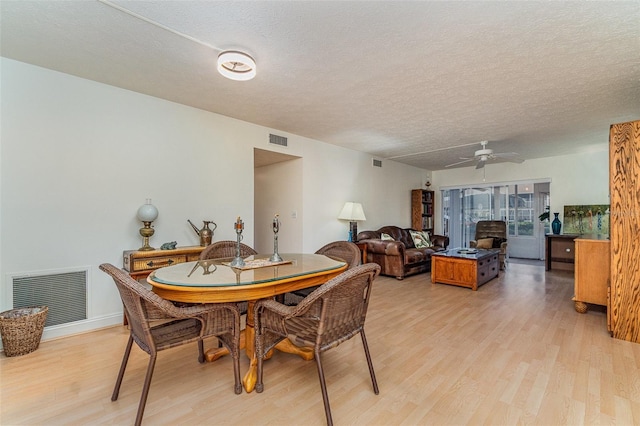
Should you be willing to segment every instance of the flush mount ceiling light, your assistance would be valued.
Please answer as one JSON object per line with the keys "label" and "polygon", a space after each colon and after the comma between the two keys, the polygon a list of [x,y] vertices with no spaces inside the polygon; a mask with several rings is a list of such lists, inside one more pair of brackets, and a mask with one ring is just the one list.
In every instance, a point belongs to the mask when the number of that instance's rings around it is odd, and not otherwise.
{"label": "flush mount ceiling light", "polygon": [[254,60],[247,54],[237,51],[225,51],[219,54],[217,62],[217,68],[220,74],[232,80],[245,81],[249,80],[255,77],[256,73],[256,65]]}

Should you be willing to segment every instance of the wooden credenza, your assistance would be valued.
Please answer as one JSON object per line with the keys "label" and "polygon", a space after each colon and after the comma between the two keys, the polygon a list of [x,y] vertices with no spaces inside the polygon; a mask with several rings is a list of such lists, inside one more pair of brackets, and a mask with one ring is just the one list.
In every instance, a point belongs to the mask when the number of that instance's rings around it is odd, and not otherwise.
{"label": "wooden credenza", "polygon": [[[198,260],[200,253],[204,250],[205,246],[189,246],[185,247],[179,247],[169,250],[161,250],[159,249],[146,251],[132,250],[123,251],[123,269],[128,272],[131,277],[138,281],[142,279],[146,279],[151,272],[162,267]],[[125,313],[123,321],[123,325],[128,325],[128,320]]]}
{"label": "wooden credenza", "polygon": [[170,250],[159,250],[145,251],[131,250],[123,252],[123,269],[129,273],[134,279],[139,280],[147,277],[153,271],[162,267],[198,260],[201,252],[206,248],[202,246],[189,246],[185,247],[180,247]]}
{"label": "wooden credenza", "polygon": [[605,237],[582,237],[575,239],[575,265],[574,296],[575,310],[581,313],[585,313],[588,308],[588,304],[593,304],[607,306],[608,296],[608,289],[610,282],[610,241]]}

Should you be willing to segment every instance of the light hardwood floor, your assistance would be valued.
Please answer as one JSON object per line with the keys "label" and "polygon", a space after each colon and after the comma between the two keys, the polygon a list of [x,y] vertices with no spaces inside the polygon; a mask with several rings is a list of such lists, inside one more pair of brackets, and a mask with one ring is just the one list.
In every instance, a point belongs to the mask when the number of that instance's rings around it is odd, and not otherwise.
{"label": "light hardwood floor", "polygon": [[[359,336],[326,353],[323,358],[334,420],[337,425],[439,425],[478,424],[507,425],[526,424],[555,425],[640,424],[640,345],[610,338],[603,309],[592,309],[581,315],[573,309],[573,274],[565,272],[545,272],[543,267],[512,262],[508,270],[476,291],[431,283],[428,273],[400,281],[382,276],[375,282],[366,330],[381,394],[373,393]],[[21,357],[9,358],[0,355],[1,404],[0,425],[40,424],[44,425],[133,424],[148,357],[134,346],[118,402],[109,400],[129,331],[121,326],[43,343],[37,351]],[[198,364],[196,344],[160,352],[143,422],[147,424],[174,424],[321,425],[326,423],[315,364],[281,352],[265,363],[265,391],[261,393],[234,395],[231,359],[227,358],[205,365]],[[241,367],[245,372],[249,361],[243,355]]]}

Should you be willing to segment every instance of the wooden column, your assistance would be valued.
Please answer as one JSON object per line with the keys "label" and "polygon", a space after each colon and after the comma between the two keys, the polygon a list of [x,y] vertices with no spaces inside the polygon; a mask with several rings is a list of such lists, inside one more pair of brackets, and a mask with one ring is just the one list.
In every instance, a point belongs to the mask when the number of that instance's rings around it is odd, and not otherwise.
{"label": "wooden column", "polygon": [[610,129],[610,227],[611,249],[611,283],[608,307],[611,324],[610,324],[612,336],[619,339],[640,343],[640,121],[612,125]]}

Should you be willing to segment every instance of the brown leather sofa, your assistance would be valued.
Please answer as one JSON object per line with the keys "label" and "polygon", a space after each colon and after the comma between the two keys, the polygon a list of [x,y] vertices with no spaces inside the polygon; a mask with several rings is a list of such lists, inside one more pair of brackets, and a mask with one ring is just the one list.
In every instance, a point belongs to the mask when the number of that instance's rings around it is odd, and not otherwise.
{"label": "brown leather sofa", "polygon": [[[374,262],[381,266],[381,274],[395,277],[400,280],[409,275],[431,271],[431,254],[437,251],[445,250],[449,243],[449,238],[445,236],[431,235],[430,239],[433,245],[429,248],[416,248],[408,228],[404,229],[396,226],[385,226],[375,231],[363,231],[357,234],[357,243],[367,243],[367,262]],[[392,237],[394,241],[380,239],[382,232]]]}

